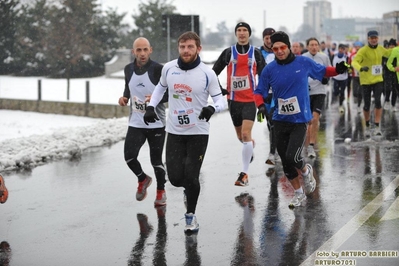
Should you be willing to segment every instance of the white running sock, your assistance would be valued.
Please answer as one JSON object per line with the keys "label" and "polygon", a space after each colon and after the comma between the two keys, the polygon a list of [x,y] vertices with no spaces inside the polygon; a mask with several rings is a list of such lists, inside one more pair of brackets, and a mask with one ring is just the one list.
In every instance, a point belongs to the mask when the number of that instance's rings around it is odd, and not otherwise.
{"label": "white running sock", "polygon": [[248,173],[250,161],[253,153],[253,142],[251,141],[247,142],[243,142],[242,155],[243,171],[241,172]]}

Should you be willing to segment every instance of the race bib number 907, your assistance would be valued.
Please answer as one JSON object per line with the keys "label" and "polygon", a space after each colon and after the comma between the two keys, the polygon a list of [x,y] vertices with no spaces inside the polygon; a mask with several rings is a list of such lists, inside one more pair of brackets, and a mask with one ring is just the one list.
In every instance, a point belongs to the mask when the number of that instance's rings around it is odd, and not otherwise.
{"label": "race bib number 907", "polygon": [[237,77],[233,76],[232,78],[231,76],[231,90],[234,91],[238,91],[243,90],[250,89],[249,79],[248,76]]}

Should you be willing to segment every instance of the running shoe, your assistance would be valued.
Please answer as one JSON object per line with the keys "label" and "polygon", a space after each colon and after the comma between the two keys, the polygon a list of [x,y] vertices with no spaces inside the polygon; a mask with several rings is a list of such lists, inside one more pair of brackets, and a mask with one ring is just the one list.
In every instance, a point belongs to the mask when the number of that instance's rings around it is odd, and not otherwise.
{"label": "running shoe", "polygon": [[357,113],[360,114],[361,114],[362,110],[361,106],[358,106],[357,109]]}
{"label": "running shoe", "polygon": [[8,191],[5,185],[5,183],[4,179],[0,174],[0,203],[3,204],[7,201],[8,197]]}
{"label": "running shoe", "polygon": [[307,153],[309,158],[316,158],[316,154],[314,148],[314,146],[310,145],[307,147]]}
{"label": "running shoe", "polygon": [[307,198],[306,197],[304,193],[295,192],[295,194],[293,198],[291,200],[289,204],[289,208],[293,208],[301,206],[303,201]]}
{"label": "running shoe", "polygon": [[136,199],[137,201],[141,201],[145,199],[147,195],[147,188],[151,185],[152,181],[152,178],[148,176],[146,176],[146,177],[142,182],[138,182],[138,186],[136,194]]}
{"label": "running shoe", "polygon": [[192,213],[186,213],[185,215],[186,225],[184,231],[186,233],[193,233],[198,232],[199,228],[199,225],[197,221],[196,215]]}
{"label": "running shoe", "polygon": [[390,106],[389,102],[384,102],[384,104],[383,109],[387,111],[390,111],[391,104]]}
{"label": "running shoe", "polygon": [[303,176],[304,181],[305,185],[305,193],[308,194],[312,193],[315,190],[316,186],[316,180],[315,180],[312,166],[310,164],[306,164],[307,169],[308,167],[309,173],[307,176]]}
{"label": "running shoe", "polygon": [[156,197],[155,202],[154,200],[154,205],[157,206],[162,206],[166,205],[166,199],[167,199],[165,190],[157,190]]}
{"label": "running shoe", "polygon": [[236,186],[247,186],[248,184],[248,175],[246,173],[242,172],[241,172],[238,177],[237,181],[235,183]]}
{"label": "running shoe", "polygon": [[271,153],[269,153],[269,155],[265,163],[266,164],[273,166],[275,166],[276,162],[275,155]]}

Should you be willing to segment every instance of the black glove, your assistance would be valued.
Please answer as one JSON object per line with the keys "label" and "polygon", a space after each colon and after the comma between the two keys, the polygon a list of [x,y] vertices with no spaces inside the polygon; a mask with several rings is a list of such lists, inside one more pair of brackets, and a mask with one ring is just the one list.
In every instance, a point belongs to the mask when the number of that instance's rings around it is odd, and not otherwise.
{"label": "black glove", "polygon": [[367,72],[369,69],[369,67],[365,66],[360,68],[360,72]]}
{"label": "black glove", "polygon": [[324,85],[328,84],[329,80],[329,78],[323,77],[321,83]]}
{"label": "black glove", "polygon": [[155,111],[153,106],[147,106],[146,109],[146,111],[143,118],[146,125],[150,125],[147,123],[155,123],[157,119],[158,121],[159,119]]}
{"label": "black glove", "polygon": [[208,107],[203,107],[200,114],[198,118],[201,120],[206,119],[206,122],[208,122],[211,117],[214,113],[215,112],[215,108],[212,106],[206,106]]}
{"label": "black glove", "polygon": [[266,116],[267,115],[267,111],[265,105],[263,104],[259,105],[258,108],[257,117],[259,122],[263,121],[263,120]]}
{"label": "black glove", "polygon": [[226,88],[225,90],[221,85],[220,87],[221,91],[223,96],[228,95],[229,95],[229,93]]}
{"label": "black glove", "polygon": [[348,66],[345,61],[341,61],[340,63],[337,63],[335,68],[337,73],[340,74],[342,74],[348,71]]}

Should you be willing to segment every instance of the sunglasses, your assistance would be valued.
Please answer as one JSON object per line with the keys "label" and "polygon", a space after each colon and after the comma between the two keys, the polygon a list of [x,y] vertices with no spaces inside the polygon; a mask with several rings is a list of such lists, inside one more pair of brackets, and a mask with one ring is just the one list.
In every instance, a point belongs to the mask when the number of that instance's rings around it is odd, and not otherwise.
{"label": "sunglasses", "polygon": [[279,50],[284,51],[289,47],[287,45],[283,45],[279,47],[272,47],[273,52],[278,52]]}

